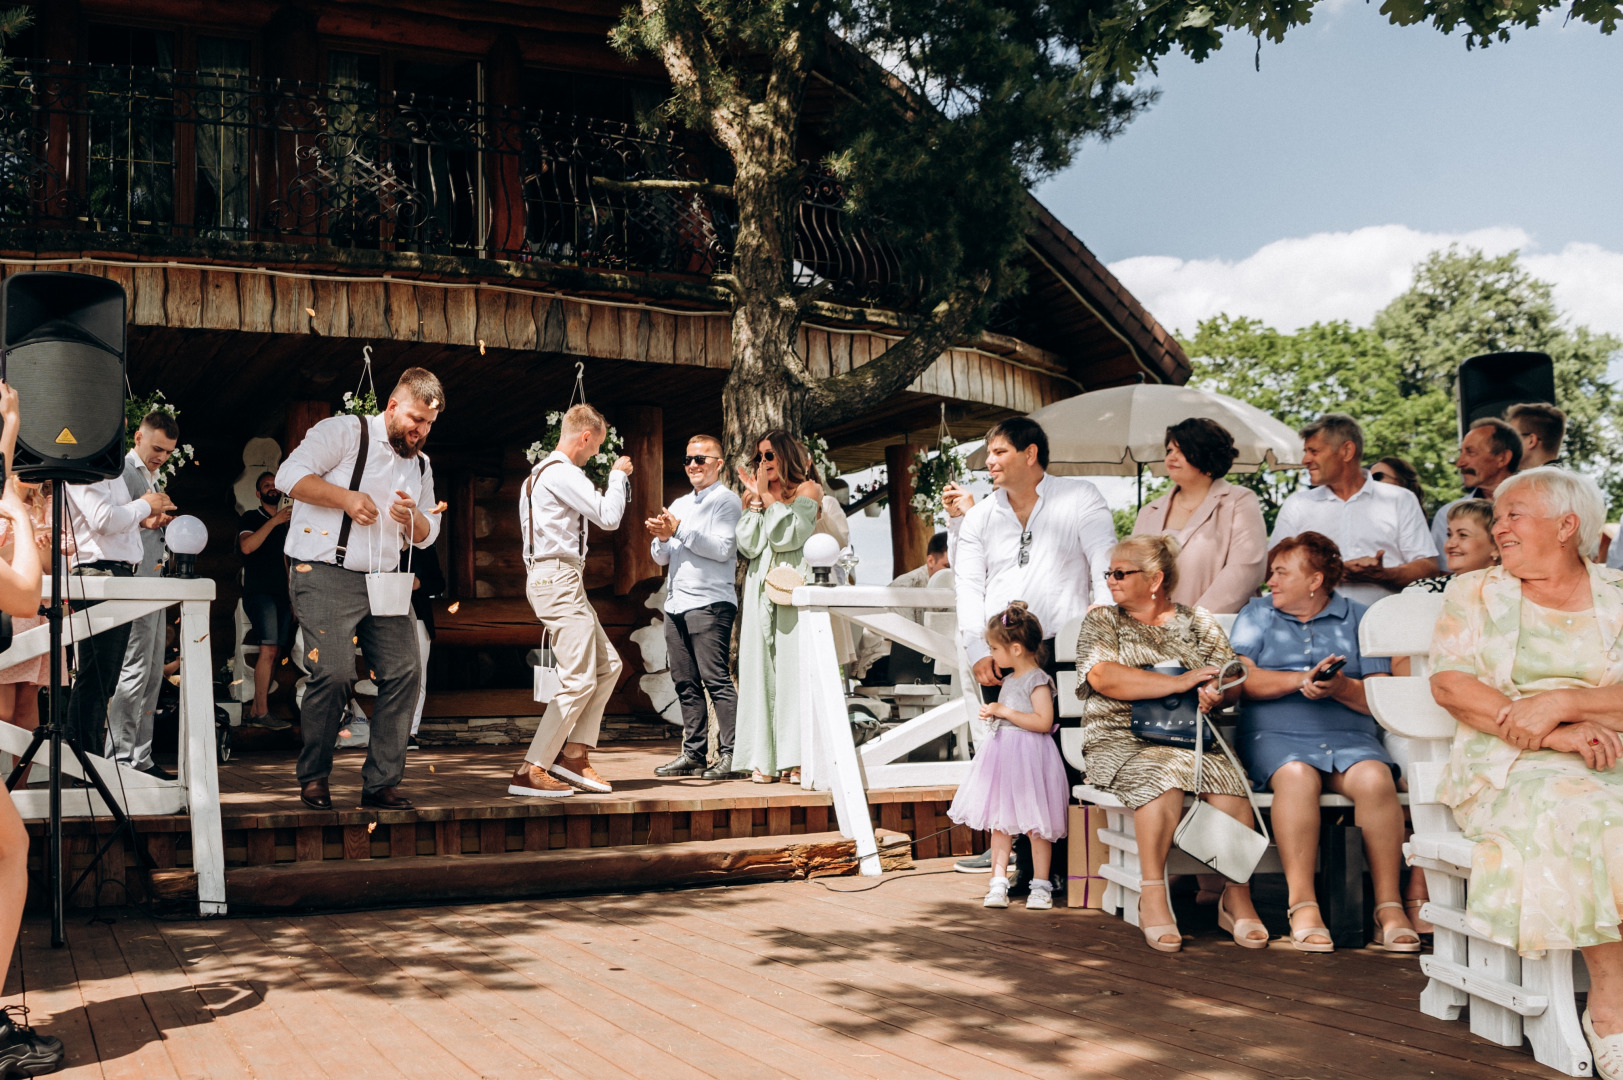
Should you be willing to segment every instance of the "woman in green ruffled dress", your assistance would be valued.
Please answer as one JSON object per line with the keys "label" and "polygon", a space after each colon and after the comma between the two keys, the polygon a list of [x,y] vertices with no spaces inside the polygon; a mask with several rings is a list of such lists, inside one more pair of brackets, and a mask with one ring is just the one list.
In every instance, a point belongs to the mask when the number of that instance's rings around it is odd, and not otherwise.
{"label": "woman in green ruffled dress", "polygon": [[750,770],[752,781],[769,784],[782,773],[794,779],[801,761],[800,675],[793,637],[798,610],[772,602],[766,594],[766,577],[775,567],[791,567],[804,581],[809,571],[801,550],[815,530],[823,490],[813,476],[811,458],[802,443],[784,430],[775,429],[758,438],[752,468],[739,467],[745,511],[737,527],[738,551],[750,560],[743,588],[740,632],[738,705],[734,768]]}

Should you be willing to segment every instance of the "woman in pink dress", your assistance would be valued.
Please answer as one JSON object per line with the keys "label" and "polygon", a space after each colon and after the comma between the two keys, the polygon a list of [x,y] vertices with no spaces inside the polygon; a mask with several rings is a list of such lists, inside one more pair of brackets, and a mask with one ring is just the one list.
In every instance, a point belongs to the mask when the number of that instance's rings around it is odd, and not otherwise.
{"label": "woman in pink dress", "polygon": [[[0,719],[31,732],[39,725],[38,709],[39,690],[49,682],[49,654],[43,653],[36,657],[0,671]],[[51,481],[39,485],[18,483],[33,527],[34,542],[40,551],[42,561],[47,560],[51,531],[50,519]],[[15,531],[9,518],[0,515],[0,559],[9,563],[14,555]],[[36,613],[30,616],[14,616],[12,621],[14,637],[45,623],[45,617]],[[64,545],[72,542],[64,536]]]}

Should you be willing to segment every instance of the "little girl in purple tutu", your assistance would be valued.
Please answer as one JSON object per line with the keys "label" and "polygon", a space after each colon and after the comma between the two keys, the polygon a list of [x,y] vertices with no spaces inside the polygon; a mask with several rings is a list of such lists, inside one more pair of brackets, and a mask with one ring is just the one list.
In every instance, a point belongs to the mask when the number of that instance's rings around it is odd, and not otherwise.
{"label": "little girl in purple tutu", "polygon": [[1069,796],[1065,767],[1051,735],[1056,727],[1054,683],[1041,666],[1043,633],[1039,620],[1018,600],[988,623],[984,638],[999,669],[1013,669],[1001,685],[997,703],[983,705],[980,714],[991,732],[979,746],[968,776],[959,789],[947,814],[951,820],[977,830],[991,830],[992,876],[984,907],[1008,908],[1007,867],[1015,835],[1026,834],[1030,837],[1034,875],[1026,905],[1027,909],[1051,909],[1051,843],[1066,836]]}

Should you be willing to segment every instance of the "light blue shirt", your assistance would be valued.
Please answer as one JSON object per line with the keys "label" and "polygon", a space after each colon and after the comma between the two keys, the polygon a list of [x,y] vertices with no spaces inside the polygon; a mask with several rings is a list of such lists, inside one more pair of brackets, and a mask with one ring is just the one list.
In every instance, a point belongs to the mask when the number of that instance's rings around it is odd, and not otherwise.
{"label": "light blue shirt", "polygon": [[654,539],[650,547],[653,560],[668,568],[665,611],[674,615],[720,602],[736,605],[735,576],[737,526],[743,511],[740,497],[719,481],[675,500],[669,509],[680,525],[670,541]]}

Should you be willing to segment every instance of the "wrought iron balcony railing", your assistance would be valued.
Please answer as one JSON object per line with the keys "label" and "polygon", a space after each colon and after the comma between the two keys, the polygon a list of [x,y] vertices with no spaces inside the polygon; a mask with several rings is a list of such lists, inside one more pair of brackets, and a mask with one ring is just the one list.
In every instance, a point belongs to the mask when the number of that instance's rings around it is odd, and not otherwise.
{"label": "wrought iron balcony railing", "polygon": [[[24,60],[0,86],[0,227],[74,229],[159,237],[196,237],[536,261],[573,266],[705,277],[727,270],[736,229],[731,200],[710,191],[626,186],[639,180],[726,181],[725,159],[677,133],[582,117],[378,91],[362,86],[301,84],[237,75]],[[828,278],[841,299],[905,307],[919,290],[890,245],[847,223],[841,190],[833,179],[810,172],[797,230],[795,273],[803,286]]]}

